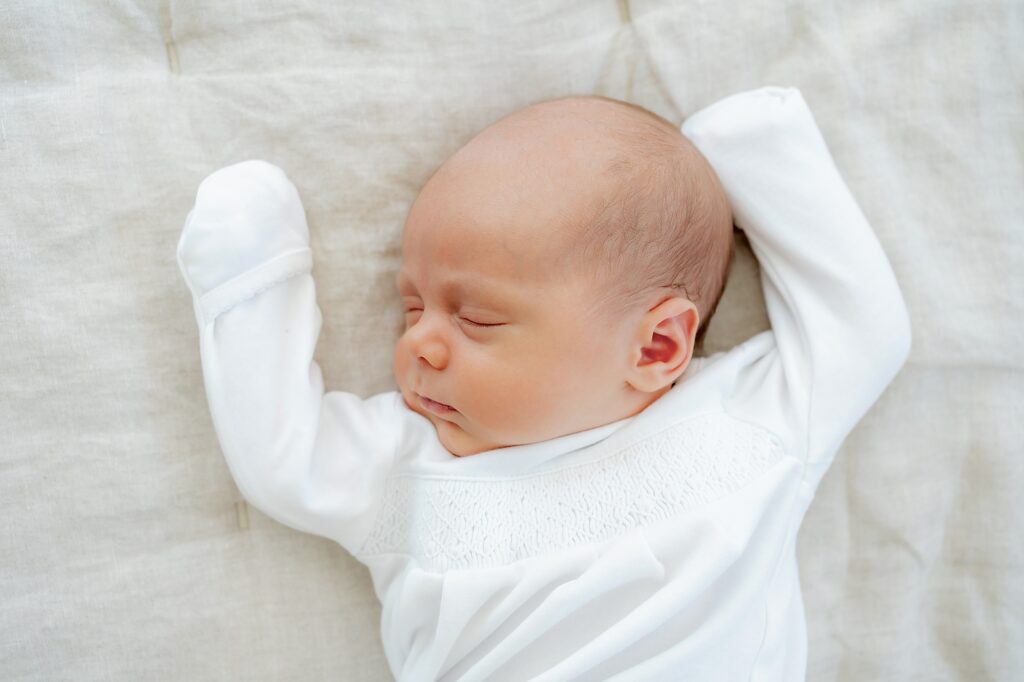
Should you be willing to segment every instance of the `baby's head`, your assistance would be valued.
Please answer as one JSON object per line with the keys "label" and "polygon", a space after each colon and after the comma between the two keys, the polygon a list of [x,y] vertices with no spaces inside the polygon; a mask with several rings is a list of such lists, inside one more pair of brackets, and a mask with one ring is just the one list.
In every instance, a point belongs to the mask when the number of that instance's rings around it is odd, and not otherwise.
{"label": "baby's head", "polygon": [[[593,428],[637,414],[670,389],[686,367],[716,307],[733,260],[732,216],[724,192],[706,160],[675,126],[643,108],[602,97],[568,97],[535,104],[503,118],[482,131],[437,169],[414,201],[406,220],[398,285],[406,310],[405,330],[394,350],[394,373],[406,405],[432,421],[444,446],[458,456],[549,439]],[[422,396],[447,405],[447,410],[422,400]]]}

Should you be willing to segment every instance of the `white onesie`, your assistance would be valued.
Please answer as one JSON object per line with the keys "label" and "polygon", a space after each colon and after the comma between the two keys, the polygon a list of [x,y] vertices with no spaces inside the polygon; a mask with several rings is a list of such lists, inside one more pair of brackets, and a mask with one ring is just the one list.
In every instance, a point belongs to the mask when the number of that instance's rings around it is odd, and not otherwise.
{"label": "white onesie", "polygon": [[364,399],[346,391],[325,391],[320,366],[312,359],[321,328],[304,210],[296,189],[279,167],[254,159],[218,170],[201,183],[178,245],[178,264],[193,295],[205,388],[217,437],[239,490],[255,507],[289,527],[333,539],[369,568],[382,609],[382,644],[394,676],[401,681],[645,680],[788,681],[805,678],[807,637],[794,547],[801,520],[840,444],[901,368],[910,351],[910,323],[897,281],[879,242],[840,176],[801,93],[793,88],[768,87],[728,97],[686,119],[681,128],[713,165],[759,262],[770,328],[726,352],[693,360],[674,388],[634,417],[542,442],[509,447],[460,458],[444,450],[430,421],[407,407],[397,389]]}

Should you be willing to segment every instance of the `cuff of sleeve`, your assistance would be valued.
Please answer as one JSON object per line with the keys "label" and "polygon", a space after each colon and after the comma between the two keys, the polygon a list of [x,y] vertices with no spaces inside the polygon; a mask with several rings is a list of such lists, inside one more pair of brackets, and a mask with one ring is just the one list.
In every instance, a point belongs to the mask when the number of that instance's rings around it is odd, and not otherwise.
{"label": "cuff of sleeve", "polygon": [[[240,274],[200,296],[196,294],[195,289],[190,286],[197,323],[201,329],[213,321],[216,317],[242,302],[283,281],[297,275],[311,272],[313,263],[311,248],[307,247],[293,250],[280,254],[251,269]],[[186,272],[180,256],[178,262],[183,274]]]}
{"label": "cuff of sleeve", "polygon": [[699,145],[713,143],[723,137],[732,138],[747,134],[765,135],[764,129],[776,125],[792,116],[794,111],[802,113],[806,106],[800,90],[792,87],[767,86],[757,89],[733,94],[713,103],[688,117],[681,126],[681,132]]}

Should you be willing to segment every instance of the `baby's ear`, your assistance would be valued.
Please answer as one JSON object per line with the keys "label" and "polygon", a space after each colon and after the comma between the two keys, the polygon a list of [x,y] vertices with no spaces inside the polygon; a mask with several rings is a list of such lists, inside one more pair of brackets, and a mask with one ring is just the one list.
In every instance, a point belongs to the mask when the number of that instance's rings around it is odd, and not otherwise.
{"label": "baby's ear", "polygon": [[695,339],[700,320],[696,305],[685,297],[676,296],[663,301],[646,313],[640,321],[632,350],[632,363],[629,369],[628,383],[641,392],[654,392],[671,385],[685,370],[694,352]]}

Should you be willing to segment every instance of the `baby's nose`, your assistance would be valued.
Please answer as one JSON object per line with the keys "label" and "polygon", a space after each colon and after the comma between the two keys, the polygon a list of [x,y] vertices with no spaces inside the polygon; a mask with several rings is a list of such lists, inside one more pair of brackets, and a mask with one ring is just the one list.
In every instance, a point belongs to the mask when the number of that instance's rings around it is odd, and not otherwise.
{"label": "baby's nose", "polygon": [[448,345],[439,324],[424,315],[406,332],[412,353],[419,359],[424,361],[432,367],[439,370],[443,369],[447,366],[449,355]]}
{"label": "baby's nose", "polygon": [[447,348],[441,342],[432,341],[421,345],[417,351],[417,357],[436,369],[441,370],[447,366],[448,356]]}

